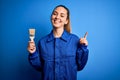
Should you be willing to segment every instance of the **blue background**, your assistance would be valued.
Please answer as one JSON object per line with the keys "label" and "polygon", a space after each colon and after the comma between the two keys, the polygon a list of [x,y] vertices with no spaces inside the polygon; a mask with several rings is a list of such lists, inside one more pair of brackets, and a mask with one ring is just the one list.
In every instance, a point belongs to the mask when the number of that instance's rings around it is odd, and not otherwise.
{"label": "blue background", "polygon": [[71,1],[65,0],[14,0],[0,0],[0,80],[40,80],[40,72],[38,72],[32,67],[31,66],[28,61],[28,57],[27,46],[29,39],[28,29],[31,28],[35,28],[36,30],[36,39],[35,37],[36,44],[40,38],[44,36],[50,32],[52,28],[50,20],[50,16],[54,7],[60,4],[62,4],[68,7],[71,13],[71,16],[72,33],[76,34],[77,36],[82,37],[87,30],[88,32],[88,36],[87,38],[89,42],[89,46],[88,47],[90,52],[89,54],[89,58],[88,62],[86,66],[82,71],[78,72],[77,77],[78,80],[120,80],[120,42],[119,30],[120,24],[120,1],[118,0],[69,0]]}

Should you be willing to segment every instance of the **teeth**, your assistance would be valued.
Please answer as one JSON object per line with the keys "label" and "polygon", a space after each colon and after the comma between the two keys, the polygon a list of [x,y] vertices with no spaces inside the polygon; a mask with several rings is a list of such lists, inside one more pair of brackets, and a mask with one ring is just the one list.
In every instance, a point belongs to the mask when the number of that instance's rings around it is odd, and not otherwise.
{"label": "teeth", "polygon": [[56,23],[60,22],[60,20],[55,20]]}

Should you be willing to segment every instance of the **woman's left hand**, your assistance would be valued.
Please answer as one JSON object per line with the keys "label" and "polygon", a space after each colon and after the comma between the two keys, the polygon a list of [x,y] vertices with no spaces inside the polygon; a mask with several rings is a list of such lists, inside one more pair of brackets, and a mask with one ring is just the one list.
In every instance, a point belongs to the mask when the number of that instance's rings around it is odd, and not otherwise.
{"label": "woman's left hand", "polygon": [[86,32],[84,36],[84,38],[80,38],[80,44],[83,45],[88,46],[88,40],[87,42],[86,38],[88,34],[88,32]]}

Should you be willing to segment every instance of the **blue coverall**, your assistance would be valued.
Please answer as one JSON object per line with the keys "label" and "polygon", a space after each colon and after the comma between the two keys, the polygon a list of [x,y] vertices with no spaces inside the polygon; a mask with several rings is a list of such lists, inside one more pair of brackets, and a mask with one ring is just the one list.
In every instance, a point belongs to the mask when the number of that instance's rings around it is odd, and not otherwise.
{"label": "blue coverall", "polygon": [[79,71],[83,69],[87,63],[89,50],[88,51],[87,46],[83,45],[80,44],[79,39],[76,35],[69,33],[65,30],[64,31],[61,37],[59,38],[55,38],[53,34],[53,31],[51,31],[51,33],[44,37],[40,39],[38,45],[38,49],[33,54],[29,54],[29,61],[32,66],[37,70],[41,72],[42,76],[42,80],[76,80],[77,78],[77,71]]}

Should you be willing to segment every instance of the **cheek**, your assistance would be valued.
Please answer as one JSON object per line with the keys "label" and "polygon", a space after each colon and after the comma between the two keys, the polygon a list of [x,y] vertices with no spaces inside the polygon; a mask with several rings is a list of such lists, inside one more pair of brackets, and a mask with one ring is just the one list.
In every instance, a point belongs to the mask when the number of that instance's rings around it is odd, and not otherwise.
{"label": "cheek", "polygon": [[51,22],[53,23],[54,18],[55,17],[51,16]]}
{"label": "cheek", "polygon": [[63,21],[66,25],[67,21],[65,18]]}
{"label": "cheek", "polygon": [[53,15],[52,14],[51,19],[54,19],[56,17]]}
{"label": "cheek", "polygon": [[63,21],[66,22],[67,21],[67,17],[62,18]]}
{"label": "cheek", "polygon": [[55,17],[53,16],[51,16],[51,21],[53,25],[54,21]]}

